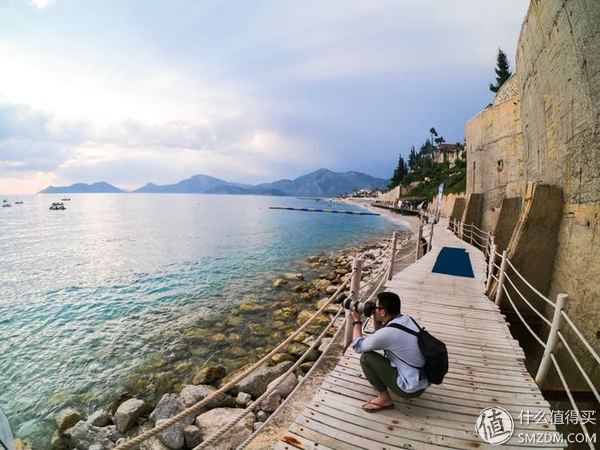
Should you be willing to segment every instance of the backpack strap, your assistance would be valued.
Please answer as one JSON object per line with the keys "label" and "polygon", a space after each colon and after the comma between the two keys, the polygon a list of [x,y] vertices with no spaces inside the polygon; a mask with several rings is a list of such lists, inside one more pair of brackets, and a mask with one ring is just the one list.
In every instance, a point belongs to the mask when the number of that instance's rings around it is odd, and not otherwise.
{"label": "backpack strap", "polygon": [[[402,325],[394,323],[389,323],[385,326],[393,327],[406,332],[414,336],[418,336],[418,332],[416,332],[413,330]],[[421,369],[424,367],[422,366],[415,366],[407,362],[403,359],[399,357],[389,350],[386,351],[388,351],[394,356],[406,364],[416,369]]]}
{"label": "backpack strap", "polygon": [[425,328],[423,327],[421,327],[411,316],[409,316],[412,321],[419,330],[420,331],[421,331]]}
{"label": "backpack strap", "polygon": [[417,336],[418,334],[419,333],[409,328],[399,324],[393,323],[389,323],[387,326],[399,329],[408,333],[414,336]]}

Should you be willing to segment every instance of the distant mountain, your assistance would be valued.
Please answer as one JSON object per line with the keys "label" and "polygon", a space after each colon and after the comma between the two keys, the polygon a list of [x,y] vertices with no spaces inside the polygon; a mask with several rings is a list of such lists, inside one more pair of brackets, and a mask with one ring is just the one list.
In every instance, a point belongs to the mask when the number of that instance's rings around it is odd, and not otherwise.
{"label": "distant mountain", "polygon": [[314,172],[304,175],[293,180],[281,180],[270,183],[257,184],[256,188],[267,189],[274,189],[282,191],[287,195],[296,196],[333,197],[346,193],[350,193],[359,189],[369,189],[382,188],[387,185],[389,180],[385,180],[354,171],[338,173],[323,168]]}
{"label": "distant mountain", "polygon": [[104,182],[99,182],[91,184],[78,183],[68,186],[50,186],[43,190],[38,193],[54,194],[59,193],[120,193],[124,192],[124,191],[108,183]]}
{"label": "distant mountain", "polygon": [[[357,172],[350,172],[338,173],[325,169],[320,169],[292,180],[283,179],[270,183],[263,183],[256,186],[230,182],[205,175],[196,175],[174,184],[160,185],[149,183],[140,188],[133,191],[135,193],[195,193],[218,194],[291,196],[328,197],[332,197],[362,189],[372,189],[385,187],[389,181]],[[39,193],[79,193],[120,192],[125,191],[103,182],[90,185],[80,183],[65,187],[58,187],[50,186]]]}

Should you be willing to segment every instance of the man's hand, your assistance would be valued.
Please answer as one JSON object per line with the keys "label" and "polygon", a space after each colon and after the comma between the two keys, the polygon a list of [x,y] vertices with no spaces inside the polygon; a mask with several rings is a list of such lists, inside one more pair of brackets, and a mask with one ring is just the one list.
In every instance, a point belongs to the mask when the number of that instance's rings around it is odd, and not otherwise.
{"label": "man's hand", "polygon": [[351,311],[350,309],[350,314],[354,322],[360,320],[360,314],[357,312],[355,307],[352,307]]}

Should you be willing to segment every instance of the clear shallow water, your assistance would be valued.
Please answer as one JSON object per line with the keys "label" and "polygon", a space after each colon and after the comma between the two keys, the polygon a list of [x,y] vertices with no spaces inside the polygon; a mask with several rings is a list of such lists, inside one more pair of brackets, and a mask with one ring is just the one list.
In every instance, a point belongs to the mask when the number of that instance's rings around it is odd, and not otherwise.
{"label": "clear shallow water", "polygon": [[[298,270],[298,262],[310,255],[343,248],[377,236],[388,236],[399,227],[380,217],[270,210],[268,206],[317,207],[358,210],[353,206],[303,199],[270,197],[171,194],[96,194],[73,195],[65,211],[49,211],[47,206],[61,196],[41,195],[20,198],[25,204],[0,209],[0,402],[10,419],[16,434],[42,442],[49,438],[54,414],[67,405],[92,407],[106,404],[141,365],[162,358],[151,370],[155,370],[169,358],[173,361],[190,356],[179,344],[187,329],[202,322],[206,325],[251,293],[260,299],[270,289],[272,279],[289,270]],[[199,348],[190,357],[208,358],[211,348]],[[153,377],[147,389],[161,384]],[[223,329],[223,323],[216,323],[215,328]]]}

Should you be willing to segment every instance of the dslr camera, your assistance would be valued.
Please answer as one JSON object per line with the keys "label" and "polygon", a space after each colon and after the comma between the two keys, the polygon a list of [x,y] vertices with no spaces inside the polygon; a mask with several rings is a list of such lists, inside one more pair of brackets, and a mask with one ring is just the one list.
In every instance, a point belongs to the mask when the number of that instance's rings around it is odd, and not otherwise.
{"label": "dslr camera", "polygon": [[373,313],[375,309],[375,302],[370,300],[363,302],[358,301],[360,300],[354,300],[345,293],[340,293],[333,302],[335,304],[341,304],[343,308],[350,310],[355,307],[357,311],[367,317],[370,317]]}

